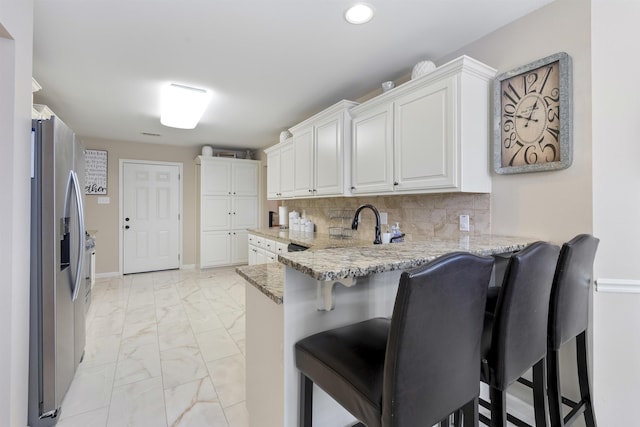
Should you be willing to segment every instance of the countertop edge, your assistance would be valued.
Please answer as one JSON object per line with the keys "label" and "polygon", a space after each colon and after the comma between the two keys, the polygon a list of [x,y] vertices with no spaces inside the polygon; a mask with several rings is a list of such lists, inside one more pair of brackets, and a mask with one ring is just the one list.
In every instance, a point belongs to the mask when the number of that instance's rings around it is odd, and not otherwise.
{"label": "countertop edge", "polygon": [[269,264],[260,264],[249,266],[244,266],[236,267],[235,271],[249,283],[277,304],[283,304],[283,293],[284,269],[282,265],[278,263],[271,263]]}
{"label": "countertop edge", "polygon": [[317,250],[312,253],[302,252],[280,254],[277,259],[281,264],[301,272],[319,281],[331,281],[417,267],[433,260],[439,256],[450,252],[461,251],[485,256],[518,251],[540,239],[523,237],[497,236],[471,236],[469,240],[462,242],[456,239],[434,239],[422,242],[413,242],[387,245]]}

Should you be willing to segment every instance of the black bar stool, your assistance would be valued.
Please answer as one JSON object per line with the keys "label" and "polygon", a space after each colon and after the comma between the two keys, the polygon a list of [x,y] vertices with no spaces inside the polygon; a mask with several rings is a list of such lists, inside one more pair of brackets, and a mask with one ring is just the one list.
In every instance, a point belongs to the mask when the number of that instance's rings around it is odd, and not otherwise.
{"label": "black bar stool", "polygon": [[[563,427],[571,424],[583,413],[587,427],[595,427],[596,423],[591,398],[588,373],[586,330],[588,326],[588,302],[593,280],[593,265],[599,240],[590,234],[580,234],[563,245],[560,253],[550,300],[547,356],[548,372],[548,391],[551,427]],[[563,397],[561,391],[559,369],[559,353],[561,346],[576,337],[577,364],[578,378],[581,398],[578,403]],[[562,403],[572,408],[565,418],[562,414]]]}
{"label": "black bar stool", "polygon": [[431,426],[441,421],[451,413],[462,408],[465,426],[478,426],[478,401],[480,376],[478,368],[486,293],[493,262],[491,257],[480,257],[466,253],[453,253],[439,258],[424,266],[402,273],[391,319],[377,318],[312,335],[298,342],[295,347],[296,363],[301,372],[300,425],[306,427],[312,426],[312,392],[314,383],[325,391],[367,427],[398,427]]}
{"label": "black bar stool", "polygon": [[512,255],[507,265],[503,282],[498,291],[495,303],[488,303],[484,326],[481,371],[481,380],[489,385],[490,393],[490,403],[480,399],[480,403],[492,412],[490,419],[481,414],[480,421],[493,427],[505,427],[508,420],[517,425],[527,425],[506,413],[506,390],[512,384],[526,371],[533,367],[534,407],[536,426],[546,426],[548,412],[546,394],[546,350],[548,313],[550,293],[559,252],[559,248],[544,242],[536,242],[519,252]]}

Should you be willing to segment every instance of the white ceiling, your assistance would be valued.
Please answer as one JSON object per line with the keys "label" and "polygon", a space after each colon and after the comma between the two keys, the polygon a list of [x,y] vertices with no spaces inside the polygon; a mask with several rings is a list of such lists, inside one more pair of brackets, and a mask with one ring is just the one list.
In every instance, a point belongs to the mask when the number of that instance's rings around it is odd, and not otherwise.
{"label": "white ceiling", "polygon": [[[276,142],[281,131],[342,99],[357,99],[378,88],[381,82],[396,79],[410,72],[414,64],[423,59],[437,59],[554,0],[370,0],[376,11],[374,19],[366,25],[354,26],[344,21],[343,12],[356,0],[35,0],[34,58],[33,75],[44,89],[35,94],[35,102],[47,105],[82,137],[191,146],[205,144],[228,148],[261,148]],[[159,99],[161,85],[172,82],[210,89],[215,94],[199,125],[193,130],[181,130],[164,127],[159,121]],[[144,136],[143,131],[162,136]]]}

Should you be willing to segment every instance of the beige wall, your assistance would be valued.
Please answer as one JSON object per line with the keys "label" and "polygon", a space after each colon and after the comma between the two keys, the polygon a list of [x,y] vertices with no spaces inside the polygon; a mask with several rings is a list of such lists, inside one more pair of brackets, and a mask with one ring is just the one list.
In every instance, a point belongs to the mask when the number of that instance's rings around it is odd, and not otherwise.
{"label": "beige wall", "polygon": [[640,107],[640,93],[635,82],[640,64],[637,46],[640,35],[638,20],[640,16],[640,2],[625,0],[592,0],[593,127],[593,201],[594,233],[601,238],[595,269],[599,287],[611,279],[628,280],[636,286],[628,293],[597,291],[594,297],[594,391],[598,421],[600,426],[632,426],[640,424],[635,409],[640,391],[640,276],[640,232],[636,222],[640,217],[640,168],[638,164],[640,149],[638,138]]}
{"label": "beige wall", "polygon": [[578,233],[592,231],[592,193],[591,170],[592,153],[591,130],[591,66],[590,43],[590,2],[582,0],[559,0],[489,35],[438,61],[438,63],[466,54],[490,65],[502,73],[560,51],[568,52],[573,62],[573,77],[574,125],[573,130],[574,152],[573,163],[570,168],[558,171],[504,175],[493,174],[492,200],[491,213],[494,233],[513,235],[528,235],[563,242]]}
{"label": "beige wall", "polygon": [[98,204],[98,195],[87,195],[85,212],[86,220],[86,229],[91,230],[97,230],[96,239],[96,275],[111,275],[119,272],[119,239],[120,235],[119,222],[119,167],[120,159],[126,159],[183,163],[183,177],[182,181],[183,203],[183,214],[182,229],[183,245],[182,264],[187,266],[196,264],[195,256],[196,252],[195,195],[195,166],[194,159],[199,153],[200,147],[190,147],[186,148],[167,145],[113,141],[85,138],[80,138],[87,149],[108,150],[108,196],[110,200],[110,204]]}
{"label": "beige wall", "polygon": [[31,0],[0,0],[0,183],[0,198],[3,204],[0,210],[0,223],[2,227],[2,238],[0,242],[0,270],[3,276],[0,282],[0,341],[3,347],[0,351],[0,426],[23,427],[27,422],[29,322],[30,198],[30,147],[33,4]]}

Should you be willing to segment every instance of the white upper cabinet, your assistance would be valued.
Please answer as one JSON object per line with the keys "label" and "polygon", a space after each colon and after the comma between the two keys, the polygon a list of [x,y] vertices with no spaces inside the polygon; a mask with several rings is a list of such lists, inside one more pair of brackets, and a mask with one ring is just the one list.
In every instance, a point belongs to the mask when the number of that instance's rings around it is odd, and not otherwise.
{"label": "white upper cabinet", "polygon": [[352,173],[351,192],[356,193],[387,192],[393,191],[393,111],[392,104],[384,103],[376,105],[371,108],[361,110],[357,115],[353,116],[352,127],[353,131],[352,140]]}
{"label": "white upper cabinet", "polygon": [[265,150],[267,157],[267,197],[269,200],[291,198],[294,193],[294,160],[293,141],[291,138],[283,142]]}
{"label": "white upper cabinet", "polygon": [[394,184],[396,190],[410,190],[432,188],[448,188],[455,187],[457,178],[455,158],[455,104],[453,96],[456,85],[455,78],[448,78],[420,88],[409,94],[398,98],[394,103],[394,165],[395,177]]}
{"label": "white upper cabinet", "polygon": [[351,112],[353,137],[352,146],[352,194],[422,193],[435,192],[491,192],[490,157],[490,86],[495,70],[471,58],[464,56],[439,67],[429,74],[411,81],[353,108]]}
{"label": "white upper cabinet", "polygon": [[351,119],[348,110],[358,104],[354,102],[343,100],[306,120],[290,129],[293,136],[294,161],[293,192],[295,197],[334,196],[350,194],[348,182],[350,177],[349,168],[350,164],[349,160],[351,137]]}
{"label": "white upper cabinet", "polygon": [[206,158],[202,157],[202,164],[206,166],[201,168],[201,191],[203,195],[229,195],[232,186],[231,181],[232,178],[231,173],[232,164],[224,159],[210,158]]}
{"label": "white upper cabinet", "polygon": [[313,126],[307,126],[306,128],[300,129],[293,136],[294,170],[293,191],[295,197],[308,197],[313,195],[313,175],[314,167],[313,150],[314,146],[313,133]]}

